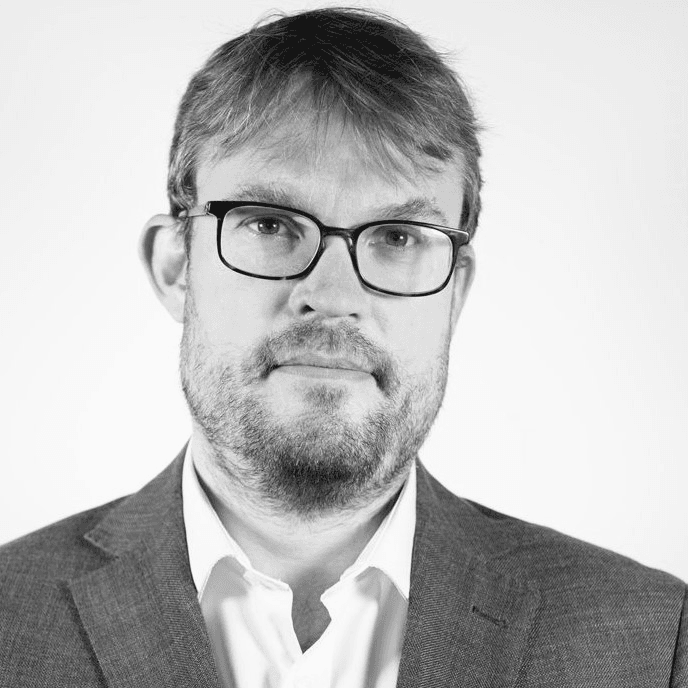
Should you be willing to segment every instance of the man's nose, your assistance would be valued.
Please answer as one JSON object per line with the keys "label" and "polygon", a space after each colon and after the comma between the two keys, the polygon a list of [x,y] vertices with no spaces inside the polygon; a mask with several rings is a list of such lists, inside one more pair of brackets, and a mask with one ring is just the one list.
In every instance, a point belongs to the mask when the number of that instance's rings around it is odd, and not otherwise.
{"label": "man's nose", "polygon": [[325,239],[325,248],[317,263],[308,275],[303,278],[296,280],[289,301],[295,313],[303,313],[313,311],[328,317],[359,317],[364,313],[370,295],[359,279],[353,264],[345,237],[329,236]]}

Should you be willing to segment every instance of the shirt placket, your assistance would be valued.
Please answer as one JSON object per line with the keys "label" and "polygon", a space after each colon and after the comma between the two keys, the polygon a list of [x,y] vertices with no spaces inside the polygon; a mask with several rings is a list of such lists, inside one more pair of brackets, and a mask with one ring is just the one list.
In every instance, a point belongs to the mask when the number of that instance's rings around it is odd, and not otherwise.
{"label": "shirt placket", "polygon": [[288,674],[283,688],[330,688],[332,684],[332,677],[333,651],[335,630],[332,626],[333,620],[320,638],[305,652],[301,653],[299,648],[300,655],[294,663]]}

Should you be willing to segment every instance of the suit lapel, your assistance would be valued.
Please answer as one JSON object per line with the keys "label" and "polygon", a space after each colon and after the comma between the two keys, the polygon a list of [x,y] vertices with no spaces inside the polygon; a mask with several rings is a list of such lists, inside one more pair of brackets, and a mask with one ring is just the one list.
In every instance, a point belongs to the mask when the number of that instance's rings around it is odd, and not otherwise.
{"label": "suit lapel", "polygon": [[505,544],[503,535],[487,531],[487,518],[477,513],[471,506],[450,494],[419,465],[418,479],[417,524],[413,556],[408,618],[398,682],[399,688],[440,688],[454,686],[465,688],[509,688],[514,685],[523,659],[528,634],[539,600],[539,593],[525,581],[489,565],[489,559]]}
{"label": "suit lapel", "polygon": [[[173,464],[141,491],[119,503],[85,538],[103,554],[104,565],[68,582],[78,615],[107,684],[117,688],[183,688],[195,686],[219,688],[212,652],[189,569],[182,512],[181,485],[182,451]],[[398,681],[399,688],[511,688],[516,680],[539,599],[538,592],[526,581],[492,563],[508,548],[508,529],[497,526],[465,502],[450,494],[419,465],[416,533],[414,543],[408,619]]]}
{"label": "suit lapel", "polygon": [[68,583],[82,623],[107,684],[121,688],[181,688],[195,686],[214,688],[219,686],[209,641],[189,570],[181,503],[181,477],[182,453],[171,466],[140,492],[126,499],[111,511],[102,522],[86,535],[87,540],[102,551],[107,560],[103,566]]}

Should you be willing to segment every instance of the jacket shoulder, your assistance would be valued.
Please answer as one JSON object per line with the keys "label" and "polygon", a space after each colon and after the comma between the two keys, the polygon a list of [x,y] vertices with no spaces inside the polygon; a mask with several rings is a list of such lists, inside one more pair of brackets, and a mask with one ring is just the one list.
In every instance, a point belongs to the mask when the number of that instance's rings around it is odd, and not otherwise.
{"label": "jacket shoulder", "polygon": [[3,587],[10,585],[13,580],[29,577],[39,580],[65,579],[86,571],[102,562],[102,555],[83,538],[99,521],[125,498],[123,497],[91,509],[73,515],[18,538],[0,546],[0,577]]}
{"label": "jacket shoulder", "polygon": [[553,587],[560,591],[566,581],[573,585],[618,586],[620,582],[641,588],[653,583],[660,586],[685,588],[684,582],[668,573],[642,564],[631,558],[548,527],[523,520],[500,512],[471,500],[456,496],[429,475],[435,497],[442,505],[441,513],[453,523],[449,531],[460,532],[471,550],[494,568],[506,574],[530,581],[543,591]]}
{"label": "jacket shoulder", "polygon": [[655,568],[650,567],[619,553],[547,527],[502,514],[479,504],[466,500],[470,507],[480,514],[481,518],[490,520],[496,527],[507,531],[510,542],[500,553],[495,553],[494,563],[504,562],[505,567],[536,582],[541,590],[555,589],[560,592],[564,583],[577,588],[588,586],[595,588],[617,588],[620,584],[640,590],[652,586],[671,588],[684,588],[685,584],[675,576]]}
{"label": "jacket shoulder", "polygon": [[652,685],[683,686],[688,675],[688,589],[682,580],[663,571],[646,566],[628,557],[549,528],[506,515],[470,500],[457,497],[430,477],[426,487],[429,502],[441,521],[436,527],[442,531],[444,540],[453,539],[455,552],[467,552],[483,575],[518,583],[513,589],[527,588],[535,601],[533,621],[518,685],[569,685],[572,676],[578,681],[575,685],[604,686]]}
{"label": "jacket shoulder", "polygon": [[0,685],[18,688],[45,686],[94,686],[103,684],[98,666],[92,661],[92,651],[84,636],[70,588],[70,581],[91,573],[103,565],[104,553],[83,537],[122,500],[115,501],[74,515],[21,537],[0,547]]}

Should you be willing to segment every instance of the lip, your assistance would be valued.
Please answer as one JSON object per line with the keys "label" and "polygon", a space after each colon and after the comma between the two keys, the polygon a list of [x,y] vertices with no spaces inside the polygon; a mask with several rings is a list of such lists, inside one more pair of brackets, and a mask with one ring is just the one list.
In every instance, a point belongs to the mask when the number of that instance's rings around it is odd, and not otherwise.
{"label": "lip", "polygon": [[334,356],[316,352],[304,352],[287,357],[280,361],[274,372],[305,378],[338,381],[361,381],[370,380],[372,376],[372,367],[363,361],[350,356]]}
{"label": "lip", "polygon": [[372,373],[371,367],[363,362],[348,357],[332,356],[315,353],[307,353],[288,358],[280,362],[278,368],[285,368],[296,367],[313,368],[343,372],[347,371],[368,374]]}
{"label": "lip", "polygon": [[305,378],[329,380],[341,380],[360,381],[373,379],[371,374],[363,370],[338,367],[329,367],[297,364],[281,365],[274,369],[273,373],[283,374]]}

